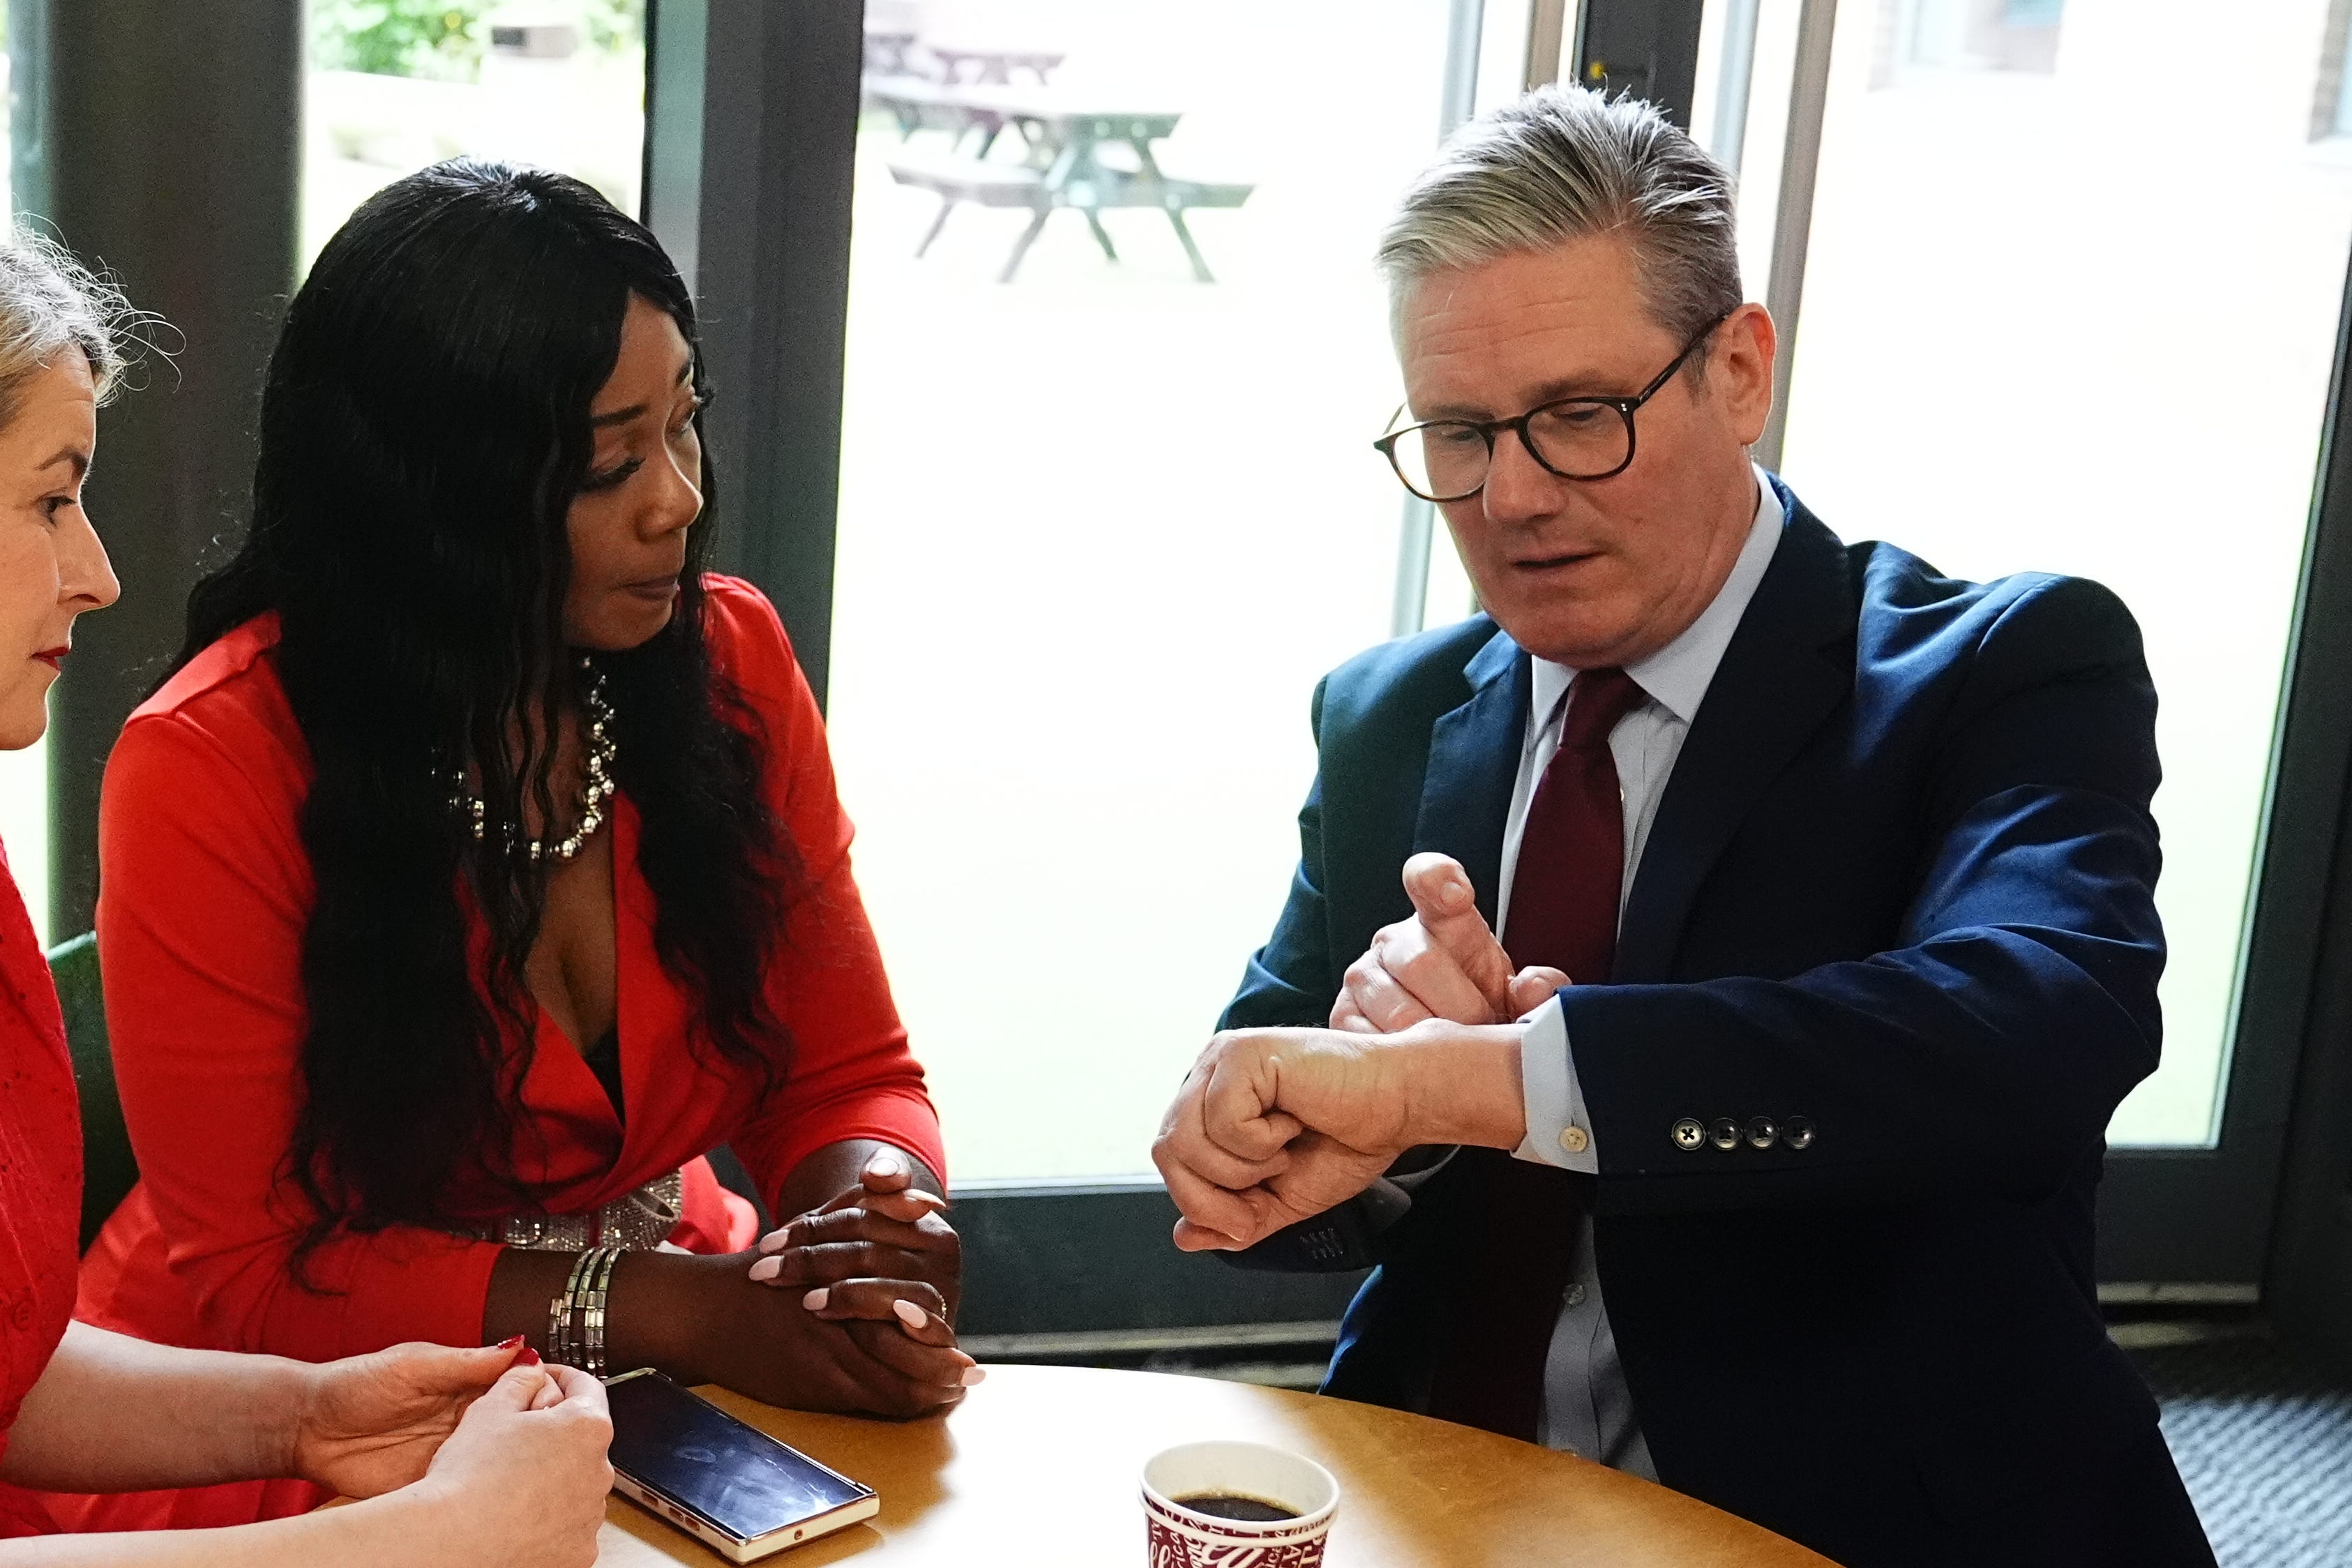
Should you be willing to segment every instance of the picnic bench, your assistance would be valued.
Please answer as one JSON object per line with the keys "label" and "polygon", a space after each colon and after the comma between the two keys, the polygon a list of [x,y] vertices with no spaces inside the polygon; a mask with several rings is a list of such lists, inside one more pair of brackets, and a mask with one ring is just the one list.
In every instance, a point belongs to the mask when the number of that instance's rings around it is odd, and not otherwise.
{"label": "picnic bench", "polygon": [[[1012,72],[1027,70],[1042,87],[1066,58],[1062,52],[1028,49],[973,47],[931,43],[925,47],[940,69],[940,80],[947,84],[1012,85]],[[968,66],[971,74],[963,74]]]}
{"label": "picnic bench", "polygon": [[[888,163],[894,181],[937,195],[941,205],[915,254],[926,255],[958,204],[1031,209],[1032,219],[1015,244],[998,279],[1009,283],[1054,211],[1066,206],[1080,211],[1108,259],[1120,259],[1098,214],[1108,208],[1154,208],[1166,214],[1199,282],[1215,281],[1183,216],[1192,208],[1234,208],[1245,204],[1255,186],[1171,178],[1160,169],[1151,144],[1171,134],[1181,116],[1178,112],[1115,110],[1050,94],[1005,89],[935,87],[911,97],[893,89],[874,93],[898,113],[900,124],[950,131],[949,149],[937,154],[907,150]],[[987,153],[1005,125],[1015,127],[1026,145],[1022,163],[988,162]],[[1130,170],[1102,161],[1105,147],[1130,149],[1137,167]],[[981,154],[970,157],[957,151],[967,133],[982,132]]]}
{"label": "picnic bench", "polygon": [[980,139],[973,158],[986,159],[1005,122],[1004,117],[971,104],[969,89],[943,85],[919,77],[900,77],[868,80],[864,85],[864,100],[890,113],[904,142],[920,131],[930,130],[947,132],[950,147],[960,149],[966,136],[977,133]]}

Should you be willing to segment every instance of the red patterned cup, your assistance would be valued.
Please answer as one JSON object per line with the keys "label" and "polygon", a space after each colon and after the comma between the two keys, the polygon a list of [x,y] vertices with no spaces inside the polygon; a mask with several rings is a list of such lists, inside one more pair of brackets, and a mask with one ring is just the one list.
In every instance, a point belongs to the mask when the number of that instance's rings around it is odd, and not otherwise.
{"label": "red patterned cup", "polygon": [[[1169,1448],[1152,1458],[1143,1469],[1141,1494],[1147,1529],[1148,1568],[1319,1568],[1339,1494],[1332,1475],[1315,1462],[1275,1447],[1245,1442],[1202,1442]],[[1212,1495],[1254,1499],[1293,1512],[1294,1518],[1263,1521],[1235,1520],[1199,1511],[1180,1500]]]}

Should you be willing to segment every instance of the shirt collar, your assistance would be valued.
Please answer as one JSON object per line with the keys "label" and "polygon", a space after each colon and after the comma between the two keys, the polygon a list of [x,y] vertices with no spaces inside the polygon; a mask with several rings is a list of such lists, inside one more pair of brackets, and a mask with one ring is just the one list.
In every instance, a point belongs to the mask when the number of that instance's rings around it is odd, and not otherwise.
{"label": "shirt collar", "polygon": [[[1759,496],[1756,514],[1740,552],[1718,594],[1690,626],[1662,649],[1626,667],[1626,671],[1649,697],[1662,704],[1686,725],[1694,719],[1731,639],[1769,564],[1783,531],[1784,513],[1776,492],[1761,468],[1751,465]],[[1538,728],[1549,725],[1576,673],[1570,666],[1533,658],[1531,702]]]}

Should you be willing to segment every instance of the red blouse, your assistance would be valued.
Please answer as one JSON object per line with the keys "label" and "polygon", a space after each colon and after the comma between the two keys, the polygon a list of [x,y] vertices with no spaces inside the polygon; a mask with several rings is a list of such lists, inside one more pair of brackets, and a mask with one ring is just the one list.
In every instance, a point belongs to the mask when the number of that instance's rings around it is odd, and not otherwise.
{"label": "red blouse", "polygon": [[[26,1395],[54,1354],[72,1314],[82,1154],[75,1086],[59,1008],[46,960],[0,849],[0,1453]],[[48,1533],[53,1527],[36,1499],[13,1492],[0,1493],[0,1537]]]}
{"label": "red blouse", "polygon": [[[308,752],[270,659],[277,622],[266,615],[205,650],[131,717],[109,763],[101,811],[100,957],[117,1077],[142,1178],[84,1260],[79,1314],[90,1322],[166,1342],[328,1359],[410,1340],[476,1344],[499,1246],[415,1226],[331,1237],[310,1256],[315,1291],[292,1278],[289,1259],[311,1212],[281,1173],[299,1100],[304,1000],[299,961],[313,888],[296,819],[309,785]],[[698,1156],[725,1141],[771,1198],[806,1155],[841,1139],[883,1139],[945,1171],[936,1116],[899,1023],[849,865],[850,826],[839,805],[820,715],[772,606],[746,583],[707,578],[707,633],[715,665],[732,675],[768,729],[771,803],[798,847],[808,880],[772,964],[772,1000],[793,1046],[789,1071],[764,1094],[757,1074],[688,1049],[689,1000],[660,965],[653,942],[655,901],[635,864],[639,818],[625,794],[612,812],[618,961],[618,1025],[625,1121],[590,1068],[543,1012],[538,1017],[513,1161],[524,1178],[554,1184],[553,1213],[591,1210],[689,1162],[686,1218],[671,1239],[696,1251],[730,1250],[750,1242],[747,1205],[732,1212]],[[452,1226],[499,1217],[509,1204],[478,1173],[455,1181],[448,1200]]]}

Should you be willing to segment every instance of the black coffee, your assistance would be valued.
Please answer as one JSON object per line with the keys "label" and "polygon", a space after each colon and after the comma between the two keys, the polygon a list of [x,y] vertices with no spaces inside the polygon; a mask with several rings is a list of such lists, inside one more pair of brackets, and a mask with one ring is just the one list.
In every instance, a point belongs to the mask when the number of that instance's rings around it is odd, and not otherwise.
{"label": "black coffee", "polygon": [[1269,1522],[1290,1521],[1300,1517],[1297,1510],[1254,1497],[1235,1494],[1205,1493],[1175,1498],[1179,1504],[1196,1512],[1237,1521]]}

